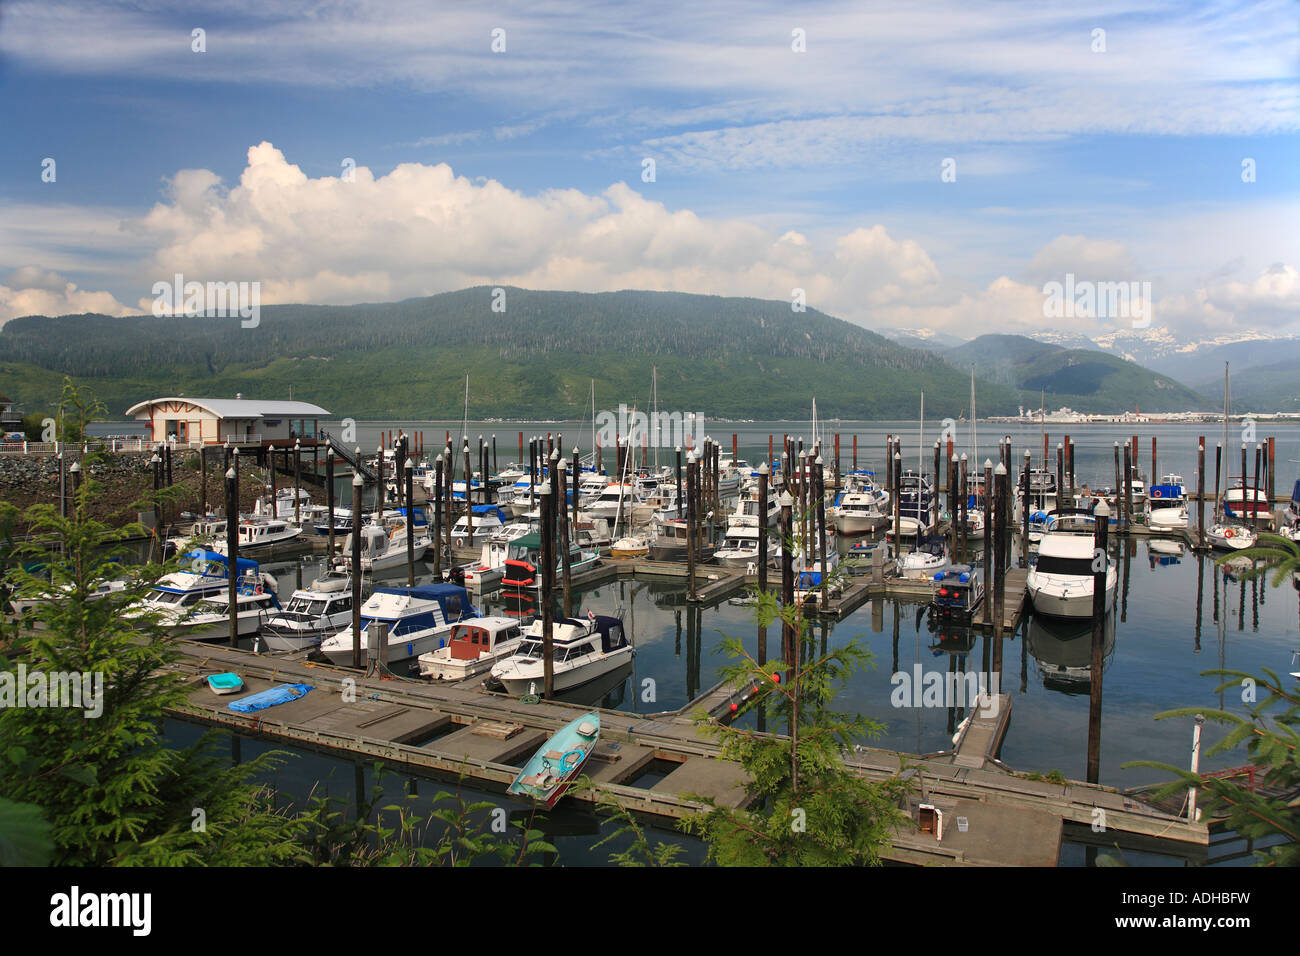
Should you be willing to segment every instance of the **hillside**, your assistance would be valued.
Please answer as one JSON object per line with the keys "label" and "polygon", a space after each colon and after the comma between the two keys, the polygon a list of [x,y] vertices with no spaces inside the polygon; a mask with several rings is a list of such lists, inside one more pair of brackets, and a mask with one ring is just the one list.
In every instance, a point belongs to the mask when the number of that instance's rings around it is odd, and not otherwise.
{"label": "hillside", "polygon": [[1095,350],[1065,348],[1018,335],[983,335],[967,344],[940,352],[954,367],[975,371],[976,376],[1020,391],[1020,400],[1028,407],[1037,407],[1044,392],[1050,407],[1068,406],[1086,413],[1112,413],[1138,408],[1151,411],[1193,410],[1213,407],[1213,401],[1166,376],[1151,371],[1136,364]]}
{"label": "hillside", "polygon": [[[1282,361],[1240,369],[1235,362],[1231,368],[1230,382],[1232,410],[1237,413],[1256,412],[1300,412],[1300,376],[1297,359],[1292,357]],[[1223,370],[1220,362],[1217,377],[1200,384],[1196,389],[1217,407],[1221,407],[1223,399]]]}
{"label": "hillside", "polygon": [[[338,415],[365,418],[461,416],[465,374],[471,376],[470,414],[485,417],[582,417],[589,414],[589,383],[594,378],[598,410],[649,399],[652,364],[658,367],[660,409],[734,418],[806,418],[813,395],[824,418],[913,418],[923,389],[928,413],[956,416],[967,405],[968,377],[931,353],[905,348],[867,330],[819,312],[792,313],[788,302],[640,291],[593,294],[506,289],[506,312],[492,312],[492,289],[481,287],[400,302],[337,307],[304,305],[263,306],[258,328],[242,329],[237,319],[76,316],[19,318],[0,327],[0,372],[10,393],[32,412],[56,398],[64,374],[92,387],[115,415],[145,397],[178,394],[205,396],[262,395],[315,401]],[[1018,397],[1009,389],[983,384],[979,407],[990,414],[1015,412]]]}

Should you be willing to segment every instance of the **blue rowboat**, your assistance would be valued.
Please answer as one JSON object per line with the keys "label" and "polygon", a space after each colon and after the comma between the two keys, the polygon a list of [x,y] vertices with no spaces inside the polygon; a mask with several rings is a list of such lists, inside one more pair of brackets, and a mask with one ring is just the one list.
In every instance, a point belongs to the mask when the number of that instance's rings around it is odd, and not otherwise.
{"label": "blue rowboat", "polygon": [[534,755],[523,768],[508,789],[508,793],[527,796],[545,804],[548,809],[554,806],[579,772],[596,746],[600,726],[599,713],[592,711],[576,719],[555,733]]}

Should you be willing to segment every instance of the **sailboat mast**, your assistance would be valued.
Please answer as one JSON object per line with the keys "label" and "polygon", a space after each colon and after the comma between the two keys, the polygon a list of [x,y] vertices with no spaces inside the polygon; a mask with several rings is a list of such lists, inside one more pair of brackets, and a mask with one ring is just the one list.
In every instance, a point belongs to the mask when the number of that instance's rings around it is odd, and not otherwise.
{"label": "sailboat mast", "polygon": [[596,412],[594,394],[594,378],[590,380],[591,384],[592,431],[592,437],[591,452],[593,464],[593,472],[599,474],[599,468],[596,459]]}
{"label": "sailboat mast", "polygon": [[1222,488],[1216,483],[1216,514],[1226,516],[1226,511],[1223,506],[1227,488],[1229,465],[1228,426],[1230,403],[1230,372],[1229,363],[1225,361],[1225,379],[1222,454],[1223,466],[1220,470],[1223,475],[1223,484]]}

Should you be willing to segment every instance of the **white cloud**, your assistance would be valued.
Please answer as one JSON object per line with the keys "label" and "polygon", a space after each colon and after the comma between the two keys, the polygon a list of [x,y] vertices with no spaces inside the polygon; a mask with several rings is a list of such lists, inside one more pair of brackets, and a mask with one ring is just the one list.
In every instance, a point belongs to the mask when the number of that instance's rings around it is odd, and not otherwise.
{"label": "white cloud", "polygon": [[[262,304],[301,302],[340,304],[393,300],[480,285],[588,291],[636,288],[788,300],[796,288],[804,290],[809,305],[871,328],[945,328],[967,337],[990,331],[1070,330],[1096,336],[1115,324],[1085,317],[1046,320],[1042,284],[1073,272],[1079,281],[1153,281],[1157,322],[1187,331],[1245,323],[1284,327],[1300,324],[1300,276],[1293,265],[1279,264],[1250,278],[1241,263],[1209,280],[1176,288],[1144,271],[1128,245],[1085,235],[1058,235],[1042,245],[1015,277],[1001,275],[981,287],[943,269],[926,245],[877,222],[818,237],[743,220],[705,217],[687,209],[672,210],[620,181],[594,195],[570,188],[527,195],[495,181],[458,177],[448,165],[402,164],[383,177],[360,165],[351,183],[338,176],[310,177],[270,142],[252,146],[238,183],[228,188],[209,170],[180,170],[169,181],[164,200],[115,231],[146,253],[127,270],[139,281],[138,309],[150,311],[153,283],[180,273],[189,281],[260,281]],[[42,263],[17,269],[7,280],[0,315],[96,310],[119,314],[126,310],[112,294],[80,291]]]}

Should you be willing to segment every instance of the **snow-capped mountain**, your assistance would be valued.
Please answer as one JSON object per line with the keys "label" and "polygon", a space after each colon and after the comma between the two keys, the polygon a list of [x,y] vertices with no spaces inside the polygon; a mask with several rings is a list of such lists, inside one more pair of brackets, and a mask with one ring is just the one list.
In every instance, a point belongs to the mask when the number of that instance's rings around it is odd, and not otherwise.
{"label": "snow-capped mountain", "polygon": [[1153,327],[1145,329],[1121,329],[1095,338],[1096,344],[1104,350],[1185,382],[1193,383],[1222,371],[1223,361],[1230,361],[1235,369],[1243,370],[1256,365],[1269,364],[1283,359],[1300,349],[1300,338],[1293,336],[1280,336],[1256,330],[1237,330],[1211,335],[1185,335],[1165,327]]}
{"label": "snow-capped mountain", "polygon": [[963,344],[968,340],[952,334],[927,328],[901,328],[903,329],[879,330],[879,334],[909,348],[916,348],[929,350],[953,347]]}

